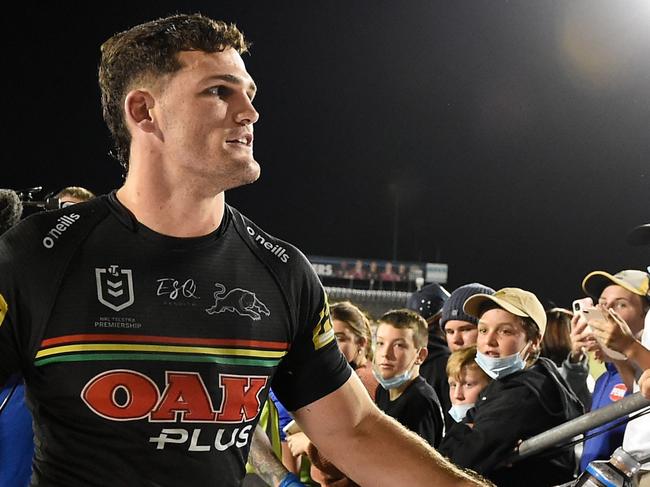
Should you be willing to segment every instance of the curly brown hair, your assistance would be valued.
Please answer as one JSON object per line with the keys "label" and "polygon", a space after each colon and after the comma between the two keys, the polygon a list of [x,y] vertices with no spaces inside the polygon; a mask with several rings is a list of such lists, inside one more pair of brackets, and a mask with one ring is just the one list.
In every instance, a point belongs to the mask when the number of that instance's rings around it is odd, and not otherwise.
{"label": "curly brown hair", "polygon": [[220,52],[231,47],[241,54],[247,52],[250,45],[235,25],[211,19],[200,14],[177,14],[138,25],[126,31],[116,34],[102,44],[99,71],[99,79],[103,116],[112,135],[115,147],[113,154],[127,171],[130,149],[131,136],[125,124],[123,105],[127,95],[136,83],[148,82],[152,83],[161,76],[178,71],[182,66],[178,59],[177,54],[182,51]]}

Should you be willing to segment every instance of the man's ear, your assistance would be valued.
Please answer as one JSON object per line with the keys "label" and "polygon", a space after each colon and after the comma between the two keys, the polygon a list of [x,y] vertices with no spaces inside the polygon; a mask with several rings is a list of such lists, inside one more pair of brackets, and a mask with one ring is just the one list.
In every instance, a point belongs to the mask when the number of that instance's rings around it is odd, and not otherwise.
{"label": "man's ear", "polygon": [[418,357],[416,361],[416,363],[421,364],[423,363],[428,355],[428,351],[427,347],[422,347],[418,352]]}
{"label": "man's ear", "polygon": [[154,106],[155,102],[153,96],[147,90],[133,90],[127,94],[124,102],[125,116],[127,125],[141,130],[148,133],[152,133],[156,130],[155,123],[151,115],[151,110]]}

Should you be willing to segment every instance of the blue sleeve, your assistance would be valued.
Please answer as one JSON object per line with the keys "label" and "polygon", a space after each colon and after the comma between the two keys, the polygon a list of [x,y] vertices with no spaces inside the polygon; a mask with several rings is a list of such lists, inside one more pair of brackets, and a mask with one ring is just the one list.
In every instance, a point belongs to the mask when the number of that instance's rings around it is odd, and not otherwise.
{"label": "blue sleeve", "polygon": [[276,397],[272,390],[269,391],[269,397],[275,405],[279,415],[280,437],[280,441],[286,441],[286,435],[283,430],[284,427],[291,422],[293,418],[289,412]]}

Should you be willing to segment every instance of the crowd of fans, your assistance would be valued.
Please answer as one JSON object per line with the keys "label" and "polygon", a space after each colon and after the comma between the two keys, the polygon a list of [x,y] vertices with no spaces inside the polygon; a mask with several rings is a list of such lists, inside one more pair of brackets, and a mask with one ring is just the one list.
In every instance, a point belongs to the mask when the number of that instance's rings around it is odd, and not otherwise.
{"label": "crowd of fans", "polygon": [[[626,270],[613,274],[598,270],[587,275],[581,284],[585,294],[603,314],[607,322],[588,322],[568,308],[545,307],[533,293],[515,287],[496,290],[478,283],[464,284],[449,294],[443,287],[433,283],[412,294],[405,309],[392,310],[379,317],[367,317],[373,330],[372,348],[365,330],[347,320],[341,320],[338,310],[344,309],[358,317],[364,313],[351,302],[333,303],[332,317],[339,346],[352,367],[357,370],[378,407],[427,440],[457,465],[476,471],[500,486],[552,486],[570,483],[594,460],[607,460],[621,444],[640,461],[650,454],[650,444],[647,433],[647,416],[625,417],[586,432],[584,444],[569,443],[519,461],[512,454],[522,441],[627,396],[647,385],[648,352],[647,345],[650,323],[650,274],[640,270]],[[286,436],[296,456],[312,462],[312,483],[340,487],[357,485],[323,457],[302,433]],[[649,463],[644,464],[634,485],[647,486]],[[605,353],[611,348],[625,353],[627,360],[616,360]],[[376,380],[374,387],[368,387],[368,362]]]}

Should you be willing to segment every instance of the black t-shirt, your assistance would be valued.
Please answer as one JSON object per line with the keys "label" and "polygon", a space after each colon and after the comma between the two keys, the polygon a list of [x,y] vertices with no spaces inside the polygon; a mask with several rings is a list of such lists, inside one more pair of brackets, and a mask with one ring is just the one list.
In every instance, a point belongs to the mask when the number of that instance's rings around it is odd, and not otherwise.
{"label": "black t-shirt", "polygon": [[35,427],[34,486],[157,486],[208,485],[237,486],[242,478],[253,429],[270,387],[290,410],[300,408],[339,388],[351,373],[335,342],[324,291],[305,257],[291,245],[269,236],[231,207],[227,207],[222,224],[214,233],[198,238],[166,237],[142,226],[112,195],[60,210],[33,215],[0,238],[0,383],[16,370],[24,375]]}
{"label": "black t-shirt", "polygon": [[394,402],[389,399],[389,392],[380,386],[377,389],[375,402],[380,409],[410,430],[416,433],[433,446],[437,447],[444,433],[444,426],[442,412],[438,398],[435,391],[422,377],[418,376]]}

